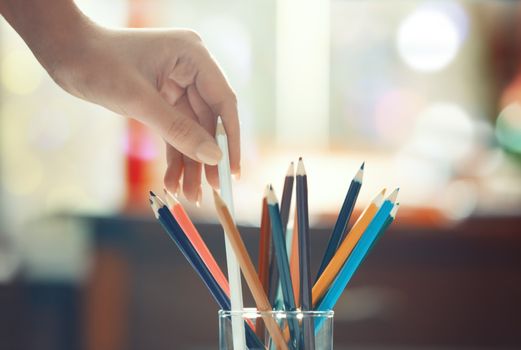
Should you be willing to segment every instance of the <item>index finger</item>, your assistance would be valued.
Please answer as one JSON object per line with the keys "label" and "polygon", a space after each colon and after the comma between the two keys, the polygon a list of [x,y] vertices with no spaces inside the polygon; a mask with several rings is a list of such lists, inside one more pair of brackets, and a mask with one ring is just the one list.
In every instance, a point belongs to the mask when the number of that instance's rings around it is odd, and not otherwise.
{"label": "index finger", "polygon": [[217,63],[208,55],[196,78],[195,86],[199,94],[209,107],[211,108],[215,115],[220,115],[227,135],[229,148],[230,166],[232,173],[236,174],[240,174],[240,129],[237,105],[237,99],[235,94]]}

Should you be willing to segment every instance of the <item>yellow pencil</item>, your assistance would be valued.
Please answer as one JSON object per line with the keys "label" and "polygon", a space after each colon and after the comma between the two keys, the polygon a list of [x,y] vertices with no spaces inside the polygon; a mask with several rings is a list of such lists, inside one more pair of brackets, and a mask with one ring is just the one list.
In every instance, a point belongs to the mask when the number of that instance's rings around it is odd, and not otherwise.
{"label": "yellow pencil", "polygon": [[[273,311],[268,298],[259,279],[255,268],[248,253],[237,228],[226,205],[215,189],[213,192],[215,204],[219,219],[225,233],[228,237],[246,281],[250,289],[258,309],[260,312]],[[284,340],[282,333],[275,320],[269,316],[263,316],[266,327],[276,345],[277,349],[283,350],[287,350],[288,347]]]}
{"label": "yellow pencil", "polygon": [[317,304],[327,291],[345,262],[356,245],[358,241],[382,204],[385,191],[384,188],[373,200],[360,216],[353,226],[348,234],[344,239],[324,271],[313,287],[312,292],[312,301],[314,308]]}

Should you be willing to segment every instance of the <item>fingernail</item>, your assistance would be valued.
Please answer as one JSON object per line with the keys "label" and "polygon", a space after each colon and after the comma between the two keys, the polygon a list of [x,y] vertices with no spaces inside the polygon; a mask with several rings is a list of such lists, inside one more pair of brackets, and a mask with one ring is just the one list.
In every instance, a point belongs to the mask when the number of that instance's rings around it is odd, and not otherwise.
{"label": "fingernail", "polygon": [[238,170],[232,174],[233,179],[237,181],[238,180],[240,180],[241,176],[241,171],[240,169]]}
{"label": "fingernail", "polygon": [[196,206],[199,207],[201,206],[202,198],[202,188],[200,187],[198,191],[197,197]]}
{"label": "fingernail", "polygon": [[201,163],[212,165],[216,165],[221,158],[222,157],[222,153],[217,144],[213,142],[208,141],[203,143],[197,148],[196,152],[196,156]]}

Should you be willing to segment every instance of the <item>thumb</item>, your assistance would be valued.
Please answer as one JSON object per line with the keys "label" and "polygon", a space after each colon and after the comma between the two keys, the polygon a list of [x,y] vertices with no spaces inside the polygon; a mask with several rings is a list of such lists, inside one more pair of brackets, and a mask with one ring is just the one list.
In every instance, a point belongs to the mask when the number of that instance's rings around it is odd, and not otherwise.
{"label": "thumb", "polygon": [[204,164],[212,165],[216,165],[223,155],[215,140],[204,128],[193,119],[189,117],[191,110],[187,100],[183,98],[175,107],[170,106],[156,91],[154,91],[145,95],[141,107],[144,121],[159,133],[166,141],[180,152],[194,160]]}

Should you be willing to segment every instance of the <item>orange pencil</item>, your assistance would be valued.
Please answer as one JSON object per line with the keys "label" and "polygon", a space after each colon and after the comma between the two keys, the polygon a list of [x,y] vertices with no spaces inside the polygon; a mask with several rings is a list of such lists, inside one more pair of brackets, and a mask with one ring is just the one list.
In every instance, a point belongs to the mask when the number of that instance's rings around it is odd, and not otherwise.
{"label": "orange pencil", "polygon": [[[273,311],[268,298],[258,277],[255,268],[247,251],[245,245],[226,205],[218,193],[214,189],[213,194],[216,208],[220,222],[223,227],[225,233],[228,237],[246,281],[249,287],[258,309],[261,312],[266,312]],[[269,316],[262,316],[265,324],[275,344],[277,349],[288,350],[288,346],[285,342],[281,331],[275,320]]]}
{"label": "orange pencil", "polygon": [[298,237],[298,228],[297,211],[295,210],[292,240],[291,245],[290,268],[291,275],[293,287],[295,298],[295,303],[297,307],[300,307],[300,275],[299,260]]}
{"label": "orange pencil", "polygon": [[328,265],[313,287],[312,292],[312,303],[315,308],[317,304],[327,291],[345,262],[349,256],[367,227],[383,202],[385,189],[378,194],[360,216],[342,242]]}
{"label": "orange pencil", "polygon": [[[259,278],[263,286],[265,293],[268,294],[269,290],[269,270],[271,239],[271,228],[267,200],[267,192],[269,189],[267,186],[262,202],[262,207],[260,229],[259,249],[258,270]],[[265,332],[264,322],[257,322],[256,327],[256,333],[260,339],[263,339]]]}
{"label": "orange pencil", "polygon": [[227,296],[230,297],[230,289],[228,281],[203,240],[198,231],[181,204],[178,199],[165,189],[164,191],[167,203],[170,210],[189,240],[201,257],[201,258]]}
{"label": "orange pencil", "polygon": [[266,293],[268,293],[269,289],[269,260],[271,236],[271,227],[266,194],[268,190],[267,186],[262,202],[261,222],[260,227],[259,251],[258,268],[258,272],[259,278],[263,286]]}

